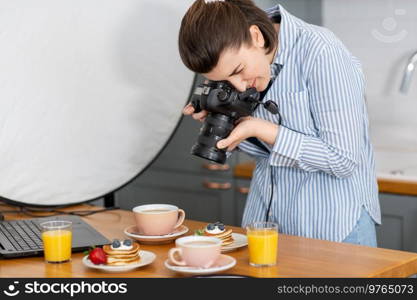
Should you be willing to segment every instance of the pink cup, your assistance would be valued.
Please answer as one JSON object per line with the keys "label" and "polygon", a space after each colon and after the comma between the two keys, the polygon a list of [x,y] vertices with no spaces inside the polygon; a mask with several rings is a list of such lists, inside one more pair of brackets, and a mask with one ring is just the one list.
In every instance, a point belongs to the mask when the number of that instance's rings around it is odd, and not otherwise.
{"label": "pink cup", "polygon": [[152,204],[148,205],[143,205],[134,207],[133,210],[137,228],[140,234],[152,236],[159,236],[168,234],[172,232],[177,228],[182,225],[185,218],[185,214],[184,210],[178,208],[177,206],[165,204]]}
{"label": "pink cup", "polygon": [[[221,240],[217,238],[213,237],[195,236],[186,236],[188,237],[183,237],[176,240],[176,248],[169,249],[168,256],[171,262],[177,265],[182,266],[186,266],[208,268],[212,266],[216,261],[219,257],[221,253]],[[179,259],[176,258],[176,255],[179,256]]]}

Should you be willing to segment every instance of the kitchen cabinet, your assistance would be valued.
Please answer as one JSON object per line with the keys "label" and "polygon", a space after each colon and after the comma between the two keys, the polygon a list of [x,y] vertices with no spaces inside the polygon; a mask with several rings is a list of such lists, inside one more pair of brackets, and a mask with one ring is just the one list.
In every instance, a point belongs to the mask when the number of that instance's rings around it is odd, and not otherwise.
{"label": "kitchen cabinet", "polygon": [[382,225],[377,227],[377,231],[378,247],[417,252],[417,237],[416,233],[417,229],[417,197],[413,196],[396,195],[394,194],[380,193],[380,200],[382,216]]}
{"label": "kitchen cabinet", "polygon": [[234,193],[235,201],[235,224],[238,226],[242,225],[241,224],[243,215],[246,203],[247,196],[249,192],[250,182],[250,180],[240,179],[236,179],[235,184],[236,185]]}
{"label": "kitchen cabinet", "polygon": [[187,219],[190,219],[209,222],[221,221],[227,224],[234,224],[234,204],[232,184],[228,179],[220,177],[203,175],[182,173],[158,170],[149,170],[126,187],[119,191],[116,198],[120,207],[124,209],[131,209],[136,206],[146,204],[154,204],[158,203],[175,205],[185,210]]}

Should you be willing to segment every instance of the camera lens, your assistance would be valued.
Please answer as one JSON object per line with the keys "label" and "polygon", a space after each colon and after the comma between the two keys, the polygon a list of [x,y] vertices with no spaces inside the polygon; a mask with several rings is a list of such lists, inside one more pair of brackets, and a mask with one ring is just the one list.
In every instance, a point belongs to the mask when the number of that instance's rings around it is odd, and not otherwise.
{"label": "camera lens", "polygon": [[206,118],[204,123],[200,131],[197,142],[191,149],[191,154],[216,162],[222,164],[224,164],[227,158],[225,149],[218,149],[216,145],[218,141],[225,138],[229,135],[232,130],[234,126],[233,119],[225,115],[219,114],[209,114]]}

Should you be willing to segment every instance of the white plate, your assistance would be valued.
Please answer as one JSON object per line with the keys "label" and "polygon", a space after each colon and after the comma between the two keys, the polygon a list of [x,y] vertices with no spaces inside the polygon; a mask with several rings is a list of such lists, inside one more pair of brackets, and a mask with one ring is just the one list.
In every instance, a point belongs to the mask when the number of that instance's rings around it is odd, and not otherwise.
{"label": "white plate", "polygon": [[216,273],[227,270],[235,266],[236,262],[236,259],[232,257],[227,255],[221,254],[219,258],[216,262],[213,267],[207,268],[194,267],[186,266],[178,266],[174,264],[168,259],[164,263],[165,267],[173,271],[186,274],[209,274]]}
{"label": "white plate", "polygon": [[248,243],[247,236],[243,234],[236,233],[232,233],[232,236],[234,240],[233,243],[230,244],[226,246],[223,246],[221,249],[222,252],[229,252],[234,250],[238,248],[246,246]]}
{"label": "white plate", "polygon": [[171,242],[178,237],[188,232],[189,230],[187,226],[183,225],[179,227],[173,232],[169,234],[165,235],[155,236],[151,236],[141,235],[138,233],[135,224],[124,229],[124,234],[132,238],[145,244],[160,244],[169,243]]}
{"label": "white plate", "polygon": [[84,256],[82,260],[83,264],[88,267],[105,271],[112,272],[120,272],[129,271],[134,269],[140,267],[150,264],[155,260],[156,256],[153,252],[142,250],[139,251],[140,259],[137,263],[119,266],[103,265],[105,264],[97,265],[92,263],[88,257],[88,255]]}

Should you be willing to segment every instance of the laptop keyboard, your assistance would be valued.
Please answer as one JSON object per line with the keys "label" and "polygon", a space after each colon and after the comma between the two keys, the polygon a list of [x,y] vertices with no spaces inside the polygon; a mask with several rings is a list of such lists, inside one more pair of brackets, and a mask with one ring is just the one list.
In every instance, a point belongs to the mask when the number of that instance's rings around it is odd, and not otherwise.
{"label": "laptop keyboard", "polygon": [[2,239],[3,243],[7,250],[18,250],[22,251],[38,250],[42,250],[43,246],[41,238],[41,229],[38,223],[31,220],[21,220],[17,221],[0,222],[0,234],[8,240]]}

